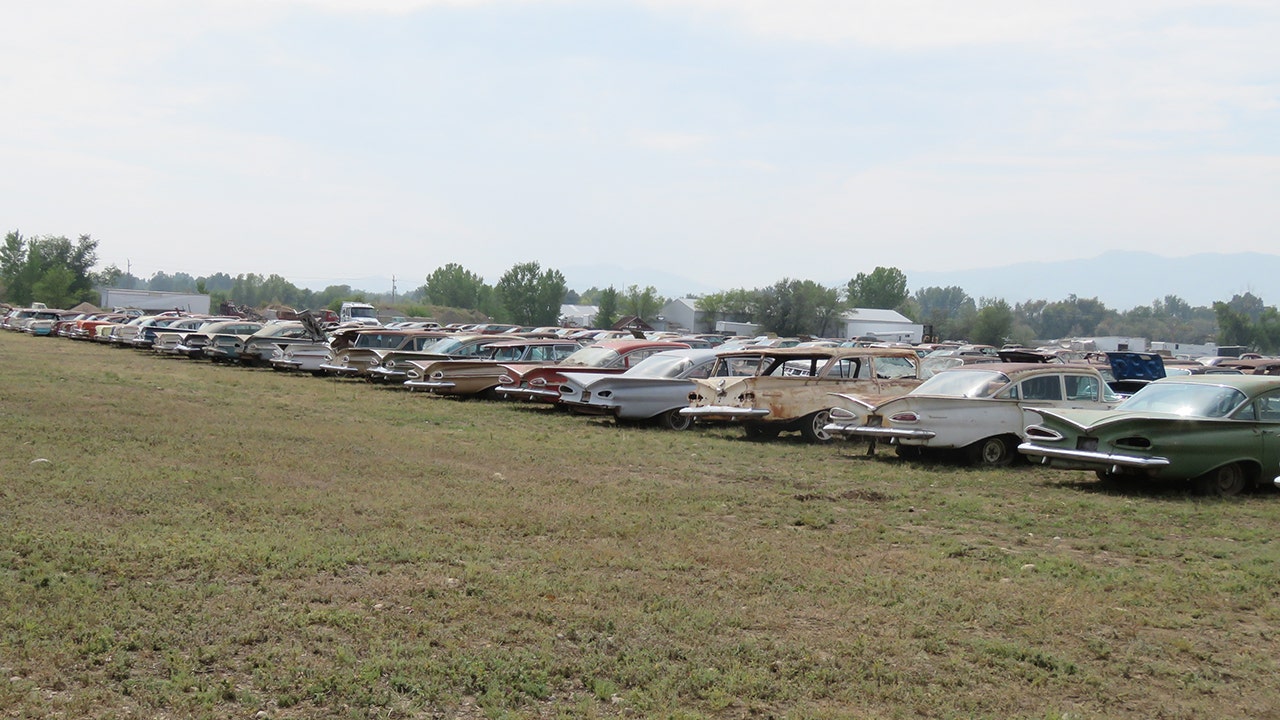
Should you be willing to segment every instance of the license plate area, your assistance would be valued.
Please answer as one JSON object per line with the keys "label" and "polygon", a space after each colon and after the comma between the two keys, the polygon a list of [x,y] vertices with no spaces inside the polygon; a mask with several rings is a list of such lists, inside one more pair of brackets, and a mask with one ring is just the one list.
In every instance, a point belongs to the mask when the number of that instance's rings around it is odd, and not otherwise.
{"label": "license plate area", "polygon": [[1096,438],[1080,437],[1082,438],[1078,438],[1076,449],[1086,451],[1096,451],[1098,446],[1098,439]]}

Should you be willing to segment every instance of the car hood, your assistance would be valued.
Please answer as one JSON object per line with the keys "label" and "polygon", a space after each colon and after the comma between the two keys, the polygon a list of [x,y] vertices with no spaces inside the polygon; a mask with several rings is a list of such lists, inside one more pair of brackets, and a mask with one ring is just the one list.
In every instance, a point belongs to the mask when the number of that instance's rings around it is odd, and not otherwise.
{"label": "car hood", "polygon": [[1154,353],[1122,352],[1108,352],[1106,355],[1113,375],[1116,380],[1140,380],[1151,381],[1165,377],[1166,373],[1162,357]]}

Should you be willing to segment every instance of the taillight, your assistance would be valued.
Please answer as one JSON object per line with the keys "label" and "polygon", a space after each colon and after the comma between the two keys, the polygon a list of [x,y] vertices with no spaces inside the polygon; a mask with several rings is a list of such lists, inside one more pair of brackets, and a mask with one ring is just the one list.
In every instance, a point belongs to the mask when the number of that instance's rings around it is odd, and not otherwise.
{"label": "taillight", "polygon": [[901,423],[915,423],[919,421],[919,417],[917,413],[908,411],[906,412],[895,413],[889,417],[890,422]]}

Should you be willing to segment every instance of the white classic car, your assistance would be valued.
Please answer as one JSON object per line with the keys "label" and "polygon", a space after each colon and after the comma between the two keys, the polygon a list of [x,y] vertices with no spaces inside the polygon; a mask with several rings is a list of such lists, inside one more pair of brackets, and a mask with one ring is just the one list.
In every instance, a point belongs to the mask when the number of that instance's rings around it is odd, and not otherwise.
{"label": "white classic car", "polygon": [[1040,418],[1032,411],[1037,408],[1076,408],[1111,409],[1122,399],[1110,390],[1100,372],[1090,365],[1051,363],[992,363],[958,367],[937,373],[906,395],[867,408],[864,402],[848,395],[836,395],[844,404],[831,410],[832,422],[824,428],[832,435],[862,437],[874,441],[884,440],[897,447],[900,455],[919,454],[922,449],[963,449],[971,463],[1002,467],[1017,457],[1016,448],[1024,436],[1024,428]]}
{"label": "white classic car", "polygon": [[693,419],[679,412],[688,405],[688,396],[694,385],[693,379],[709,377],[717,355],[715,349],[680,349],[654,353],[619,375],[567,372],[562,373],[564,380],[559,387],[561,404],[580,414],[611,416],[618,420],[654,420],[666,428],[680,430],[690,428]]}

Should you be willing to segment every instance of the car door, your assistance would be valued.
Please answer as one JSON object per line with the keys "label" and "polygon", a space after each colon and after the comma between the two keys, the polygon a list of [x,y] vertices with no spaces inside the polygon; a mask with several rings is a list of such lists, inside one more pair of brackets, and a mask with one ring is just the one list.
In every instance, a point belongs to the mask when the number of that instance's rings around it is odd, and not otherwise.
{"label": "car door", "polygon": [[1246,409],[1246,416],[1242,418],[1238,412],[1236,418],[1248,420],[1248,415],[1252,415],[1253,433],[1256,443],[1257,458],[1262,468],[1261,482],[1268,483],[1280,476],[1280,389],[1261,394]]}
{"label": "car door", "polygon": [[1002,394],[1017,400],[1023,416],[1023,427],[1038,422],[1040,416],[1033,411],[1038,408],[1050,408],[1066,406],[1062,375],[1058,372],[1049,374],[1038,374],[1024,379],[1014,385]]}

